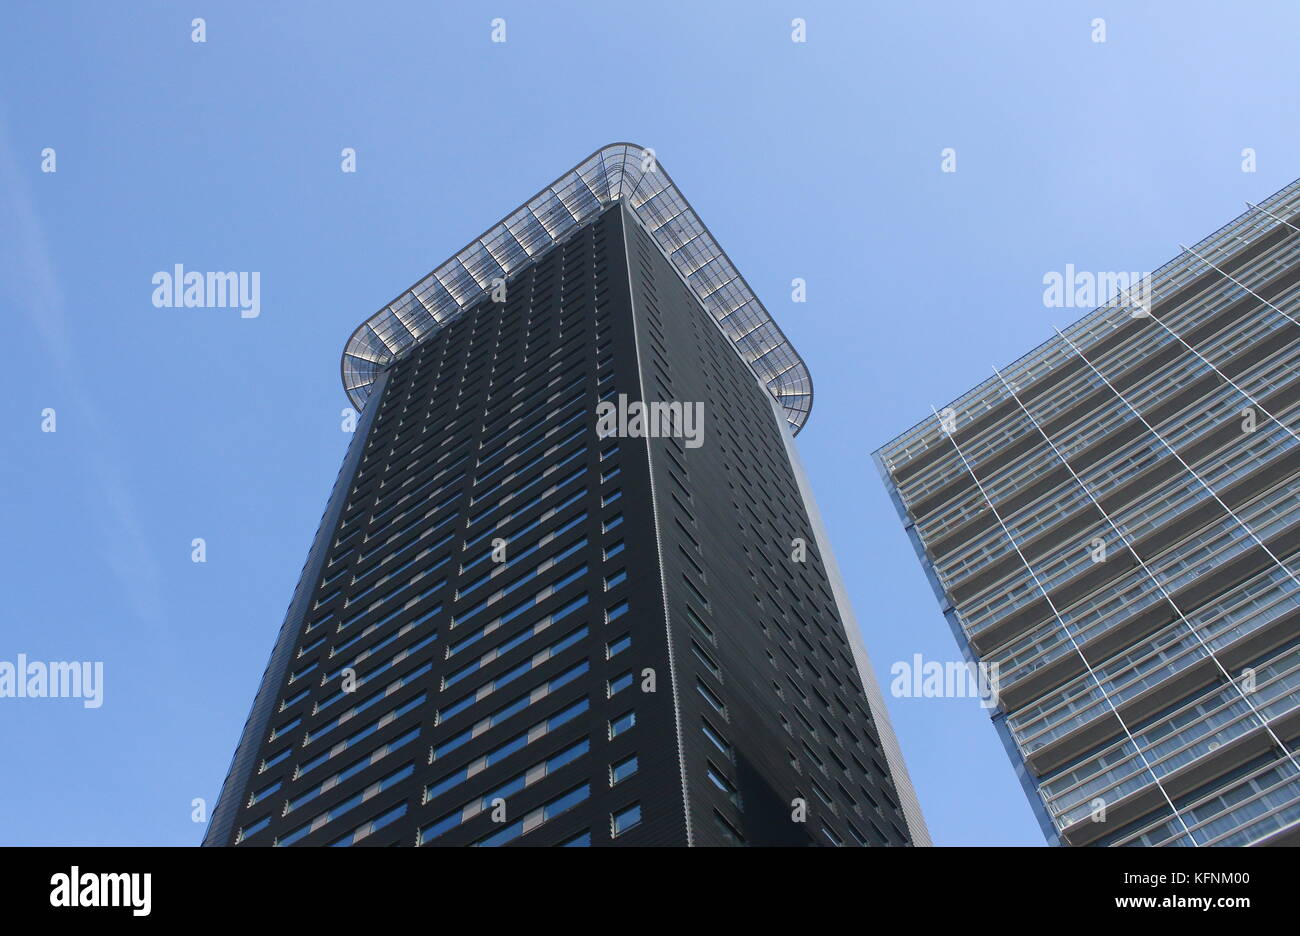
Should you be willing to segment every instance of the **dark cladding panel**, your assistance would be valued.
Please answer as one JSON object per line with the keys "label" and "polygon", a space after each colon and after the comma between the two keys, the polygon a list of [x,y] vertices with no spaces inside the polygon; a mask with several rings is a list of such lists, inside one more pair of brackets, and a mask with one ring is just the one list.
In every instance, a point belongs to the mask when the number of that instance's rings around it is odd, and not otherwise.
{"label": "dark cladding panel", "polygon": [[[633,215],[625,216],[643,388],[648,401],[685,406],[703,419],[682,418],[679,433],[650,440],[663,577],[667,587],[694,843],[702,845],[906,845],[912,841],[866,697],[769,396]],[[792,820],[803,801],[803,821]]]}
{"label": "dark cladding panel", "polygon": [[[528,262],[511,252],[504,286],[480,280],[506,242],[488,239],[433,276],[446,293],[478,296],[451,315],[426,283],[375,319],[374,341],[391,343],[382,366],[361,365],[355,335],[345,373],[365,382],[364,417],[248,724],[206,845],[898,845],[929,841],[909,831],[872,707],[864,691],[780,421],[801,425],[810,404],[810,377],[747,289],[733,293],[755,332],[712,320],[722,298],[688,286],[662,248],[681,234],[667,220],[652,234],[636,219],[681,199],[665,177],[641,179],[605,209],[586,213]],[[602,408],[645,404],[698,404],[705,418],[699,440],[600,431]],[[759,332],[794,375],[762,360]]]}
{"label": "dark cladding panel", "polygon": [[[427,338],[388,370],[378,408],[333,526],[301,633],[282,672],[267,672],[275,702],[247,732],[258,752],[252,777],[229,802],[239,812],[222,844],[437,844],[557,844],[589,833],[592,845],[611,841],[611,817],[632,801],[646,804],[640,825],[626,833],[627,841],[685,844],[685,829],[671,705],[644,703],[618,681],[624,672],[667,668],[661,590],[654,554],[644,439],[597,439],[593,419],[597,397],[636,388],[636,366],[618,212],[602,216],[509,280],[504,303],[486,302]],[[493,561],[493,541],[505,541],[504,562]],[[349,669],[357,675],[355,691],[341,691]]]}

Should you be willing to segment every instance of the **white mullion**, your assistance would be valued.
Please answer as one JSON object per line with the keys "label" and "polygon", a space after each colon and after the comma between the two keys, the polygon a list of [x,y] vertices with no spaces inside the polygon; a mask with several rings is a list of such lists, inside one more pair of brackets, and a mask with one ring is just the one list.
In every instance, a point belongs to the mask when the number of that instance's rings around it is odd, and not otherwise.
{"label": "white mullion", "polygon": [[[411,337],[413,343],[418,342],[419,337],[414,330],[402,317],[392,305],[389,309],[402,326]],[[409,296],[419,305],[423,308],[425,307],[413,293],[408,291],[402,298]],[[409,344],[402,347],[409,347]]]}
{"label": "white mullion", "polygon": [[1224,666],[1210,646],[1205,642],[1197,628],[1193,626],[1167,589],[1138,553],[1133,543],[1120,529],[1115,521],[1065,458],[1043,428],[999,371],[994,367],[995,372],[1022,411],[1038,431],[1060,461],[1137,561],[1146,575],[1159,591],[1163,598],[1169,603],[1229,684],[1236,688],[1239,694],[1259,723],[1296,768],[1300,771],[1300,764],[1257,709],[1250,698]]}
{"label": "white mullion", "polygon": [[1298,228],[1289,221],[1278,217],[1260,206],[1256,206],[1248,201],[1246,203],[1248,207],[1254,210],[1259,211],[1267,215],[1271,218],[1295,231],[1300,232],[1300,228]]}
{"label": "white mullion", "polygon": [[1178,453],[1173,447],[1110,382],[1058,329],[1057,334],[1071,347],[1080,358],[1106,385],[1146,428],[1174,457],[1192,477],[1196,481],[1214,498],[1225,511],[1255,542],[1293,582],[1300,586],[1300,580],[1264,543],[1251,527],[1243,521],[1238,516],[1214,490]]}
{"label": "white mullion", "polygon": [[[684,215],[694,216],[689,208],[683,207],[670,217],[665,218],[659,225],[651,229],[651,233],[658,239],[658,232],[671,223]],[[689,242],[689,240],[673,250],[675,251]],[[702,231],[692,237],[691,240],[703,233]]]}
{"label": "white mullion", "polygon": [[[1238,807],[1246,803],[1253,802],[1281,788],[1295,780],[1295,775],[1285,778],[1243,801],[1232,805],[1229,809]],[[1158,828],[1166,820],[1158,819],[1128,834],[1127,841],[1131,843],[1134,839],[1147,834]],[[1187,804],[1187,811],[1191,813],[1220,795],[1220,791],[1214,790]],[[1241,778],[1242,783],[1248,783],[1280,763],[1275,761]],[[1206,847],[1211,847],[1226,836],[1235,834],[1241,830],[1239,825],[1209,840]],[[1221,813],[1195,823],[1193,829],[1201,830],[1221,818]],[[1277,809],[1288,808],[1293,804],[1289,802]],[[1162,845],[1163,840],[1155,844]]]}
{"label": "white mullion", "polygon": [[1180,245],[1184,249],[1236,285],[1294,324],[1300,326],[1300,321],[1283,311],[1240,281],[1235,278],[1202,256],[1193,249]]}
{"label": "white mullion", "polygon": [[[1293,802],[1288,802],[1275,807],[1256,817],[1251,817],[1248,821],[1254,823],[1271,817],[1293,806]],[[1207,843],[1211,846],[1217,845],[1228,837],[1241,831],[1241,826],[1226,830]],[[1258,802],[1265,794],[1261,793],[1237,805],[1243,805],[1247,803]],[[1274,792],[1295,778],[1293,777],[1270,788],[1267,792]],[[1280,829],[1276,829],[1268,834],[1272,834],[1288,827],[1284,826]],[[1207,825],[1215,819],[1211,818],[1201,825]],[[1257,843],[1260,839],[1256,838],[1251,844]]]}
{"label": "white mullion", "polygon": [[[1082,652],[1078,643],[1033,567],[1023,552],[985,491],[983,486],[958,444],[954,433],[945,433],[1008,540],[1016,551],[1078,657],[1119,724],[1139,759],[1194,846],[1199,847],[1186,822],[1172,800],[1147,758],[1094,669]],[[936,420],[940,418],[937,410],[932,407]]]}
{"label": "white mullion", "polygon": [[1149,317],[1163,328],[1179,342],[1210,368],[1262,413],[1281,427],[1294,439],[1300,443],[1300,436],[1293,430],[1266,409],[1250,394],[1243,389],[1234,381],[1220,370],[1216,365],[1194,348],[1176,332],[1153,314],[1147,313]]}

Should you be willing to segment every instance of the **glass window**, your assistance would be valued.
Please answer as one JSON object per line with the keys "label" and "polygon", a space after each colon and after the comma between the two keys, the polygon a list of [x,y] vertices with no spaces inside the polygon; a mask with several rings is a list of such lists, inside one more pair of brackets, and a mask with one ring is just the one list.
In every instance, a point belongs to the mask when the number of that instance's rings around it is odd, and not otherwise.
{"label": "glass window", "polygon": [[609,735],[611,739],[625,732],[635,725],[635,711],[629,711],[610,721]]}
{"label": "glass window", "polygon": [[633,673],[629,671],[609,681],[608,688],[608,696],[611,697],[623,690],[631,686],[633,682]]}
{"label": "glass window", "polygon": [[719,713],[726,717],[726,711],[725,706],[721,699],[697,678],[697,690],[701,696],[712,707]]}
{"label": "glass window", "polygon": [[640,824],[641,820],[641,807],[638,802],[612,815],[612,822],[613,835],[617,836]]}
{"label": "glass window", "polygon": [[710,742],[729,758],[731,757],[731,748],[729,744],[706,720],[702,720],[702,728],[703,732]]}
{"label": "glass window", "polygon": [[248,826],[240,830],[237,839],[237,844],[241,843],[262,830],[269,826],[272,816],[269,814],[259,820]]}
{"label": "glass window", "polygon": [[633,755],[610,767],[611,786],[615,785],[637,772],[639,765],[637,755]]}
{"label": "glass window", "polygon": [[263,788],[252,795],[248,804],[250,807],[261,801],[278,790],[282,786],[282,781],[277,781],[272,784]]}

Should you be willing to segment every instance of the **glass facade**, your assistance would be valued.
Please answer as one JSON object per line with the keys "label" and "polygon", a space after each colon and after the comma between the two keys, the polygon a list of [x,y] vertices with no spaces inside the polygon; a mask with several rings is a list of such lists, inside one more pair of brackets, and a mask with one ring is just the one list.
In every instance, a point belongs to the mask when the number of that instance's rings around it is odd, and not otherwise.
{"label": "glass facade", "polygon": [[1050,841],[1071,845],[1246,845],[1300,840],[1300,330],[1300,182],[1288,186],[1151,274],[1149,304],[1121,294],[874,453],[877,465],[967,660],[985,665],[1001,687],[994,719]]}
{"label": "glass facade", "polygon": [[781,404],[795,433],[806,423],[812,407],[812,380],[805,364],[658,161],[654,151],[628,142],[607,145],[561,176],[359,326],[347,343],[341,364],[344,388],[360,410],[379,372],[421,340],[473,306],[492,289],[493,281],[513,275],[617,201],[627,206],[733,344],[737,352]]}

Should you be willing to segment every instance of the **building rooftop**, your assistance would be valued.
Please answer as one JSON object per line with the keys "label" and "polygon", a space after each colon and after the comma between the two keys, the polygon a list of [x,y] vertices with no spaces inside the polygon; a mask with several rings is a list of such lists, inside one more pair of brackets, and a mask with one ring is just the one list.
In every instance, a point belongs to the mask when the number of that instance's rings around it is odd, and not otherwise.
{"label": "building rooftop", "polygon": [[809,418],[813,395],[811,374],[796,351],[655,157],[644,170],[650,150],[631,143],[613,143],[602,148],[559,177],[363,322],[348,339],[341,360],[342,385],[357,409],[362,409],[380,372],[417,343],[483,300],[495,278],[506,278],[563,240],[567,234],[616,202],[623,202],[652,236],[747,363],[784,408],[789,425],[796,434]]}

